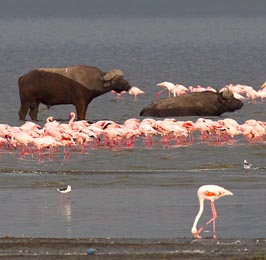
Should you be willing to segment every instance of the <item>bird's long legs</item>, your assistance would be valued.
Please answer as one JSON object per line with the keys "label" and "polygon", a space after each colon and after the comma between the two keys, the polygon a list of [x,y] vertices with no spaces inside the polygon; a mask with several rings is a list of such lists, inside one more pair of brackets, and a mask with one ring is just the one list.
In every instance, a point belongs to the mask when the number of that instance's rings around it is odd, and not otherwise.
{"label": "bird's long legs", "polygon": [[197,234],[198,234],[203,231],[203,230],[206,226],[212,222],[213,222],[213,238],[216,239],[216,226],[215,219],[217,218],[217,214],[214,202],[212,201],[210,201],[210,204],[212,212],[212,218],[208,221],[199,229],[198,230]]}
{"label": "bird's long legs", "polygon": [[212,201],[210,201],[211,209],[212,209],[212,213],[213,229],[213,238],[216,239],[216,223],[215,219],[217,218],[217,214],[214,202]]}

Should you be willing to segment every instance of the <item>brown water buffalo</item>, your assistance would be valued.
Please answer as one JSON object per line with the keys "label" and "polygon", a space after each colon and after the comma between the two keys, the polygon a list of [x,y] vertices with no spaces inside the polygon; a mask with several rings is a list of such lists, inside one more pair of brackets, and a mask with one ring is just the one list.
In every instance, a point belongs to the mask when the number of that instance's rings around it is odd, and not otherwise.
{"label": "brown water buffalo", "polygon": [[94,98],[112,90],[117,92],[128,91],[131,87],[126,79],[124,79],[122,70],[114,69],[103,73],[99,68],[88,66],[72,66],[74,67],[58,68],[43,68],[32,70],[20,77],[18,81],[21,104],[19,115],[20,120],[25,120],[28,110],[30,110],[29,114],[32,120],[37,120],[38,108],[40,103],[47,105],[48,108],[53,105],[66,104],[72,104],[75,106],[78,120],[83,120],[85,118],[88,105]]}
{"label": "brown water buffalo", "polygon": [[219,116],[225,112],[232,112],[239,109],[243,106],[242,102],[234,97],[232,92],[226,89],[220,93],[216,93],[211,91],[197,92],[186,94],[177,97],[162,99],[158,100],[145,107],[140,113],[141,116],[168,117],[175,116]]}

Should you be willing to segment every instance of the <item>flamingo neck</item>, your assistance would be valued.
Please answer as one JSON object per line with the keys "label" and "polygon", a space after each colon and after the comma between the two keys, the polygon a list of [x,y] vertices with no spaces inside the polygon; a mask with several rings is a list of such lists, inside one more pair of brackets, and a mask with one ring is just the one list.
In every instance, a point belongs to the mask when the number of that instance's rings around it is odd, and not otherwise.
{"label": "flamingo neck", "polygon": [[192,227],[192,232],[193,234],[197,232],[197,224],[203,212],[204,208],[204,199],[200,198],[199,199],[199,205],[200,205],[198,213],[195,218],[194,223]]}
{"label": "flamingo neck", "polygon": [[75,114],[71,114],[69,122],[69,126],[72,127],[75,117]]}

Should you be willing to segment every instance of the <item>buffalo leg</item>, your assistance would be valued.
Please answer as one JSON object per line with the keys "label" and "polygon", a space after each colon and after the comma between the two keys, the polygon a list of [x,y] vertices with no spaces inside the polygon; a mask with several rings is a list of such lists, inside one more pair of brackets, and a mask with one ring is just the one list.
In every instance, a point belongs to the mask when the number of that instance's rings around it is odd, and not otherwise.
{"label": "buffalo leg", "polygon": [[29,105],[27,104],[21,104],[21,105],[20,109],[18,113],[19,114],[19,118],[20,120],[24,120],[26,119],[26,115],[27,115],[29,109]]}
{"label": "buffalo leg", "polygon": [[37,117],[38,111],[39,103],[34,103],[34,104],[30,106],[30,110],[29,114],[32,120],[37,121]]}
{"label": "buffalo leg", "polygon": [[81,103],[75,105],[75,106],[77,114],[77,119],[80,120],[84,120],[86,116],[86,112],[87,110],[88,104],[79,104]]}

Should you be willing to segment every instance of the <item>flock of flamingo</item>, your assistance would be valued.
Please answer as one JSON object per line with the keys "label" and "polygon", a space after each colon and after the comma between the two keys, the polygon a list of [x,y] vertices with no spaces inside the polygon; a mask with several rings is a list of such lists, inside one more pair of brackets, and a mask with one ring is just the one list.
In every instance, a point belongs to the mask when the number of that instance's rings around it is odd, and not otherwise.
{"label": "flock of flamingo", "polygon": [[174,118],[166,118],[163,120],[156,120],[152,118],[146,118],[142,120],[135,118],[126,119],[122,125],[110,120],[103,120],[93,123],[89,123],[85,120],[75,121],[75,113],[71,112],[69,123],[61,123],[52,117],[48,117],[43,127],[31,121],[27,121],[20,126],[11,126],[7,124],[0,124],[0,146],[4,149],[21,149],[21,158],[23,158],[28,154],[37,156],[39,161],[43,160],[46,153],[48,156],[49,160],[53,160],[55,154],[59,151],[59,147],[64,147],[64,159],[68,159],[71,151],[79,150],[83,153],[89,148],[106,148],[114,150],[122,147],[127,148],[134,148],[135,141],[141,138],[141,142],[148,148],[157,143],[161,143],[165,147],[177,146],[193,144],[197,142],[205,142],[215,144],[229,143],[232,144],[240,140],[235,136],[242,136],[245,142],[264,142],[264,138],[266,134],[266,122],[252,119],[246,120],[243,124],[239,124],[236,120],[229,118],[222,119],[217,121],[205,118],[198,118],[195,122],[178,120]]}
{"label": "flock of flamingo", "polygon": [[[224,88],[227,88],[231,90],[235,98],[236,98],[240,100],[249,100],[254,103],[259,99],[260,99],[262,103],[266,97],[266,82],[264,82],[261,86],[259,90],[255,90],[252,86],[250,86],[239,84],[229,84],[219,90],[219,92],[224,90]],[[218,91],[210,86],[204,87],[198,85],[194,87],[192,86],[186,87],[181,84],[175,84],[170,82],[164,81],[165,82],[161,82],[156,85],[157,86],[161,87],[162,89],[156,93],[156,97],[158,98],[163,91],[168,90],[168,97],[170,97],[172,93],[173,97],[180,95],[186,94],[192,92],[196,92],[211,91],[216,92]],[[133,86],[128,93],[135,96],[135,100],[137,100],[137,96],[141,94],[145,94],[145,92],[138,88],[139,87]],[[119,94],[118,95],[120,96],[127,92],[123,92]]]}

